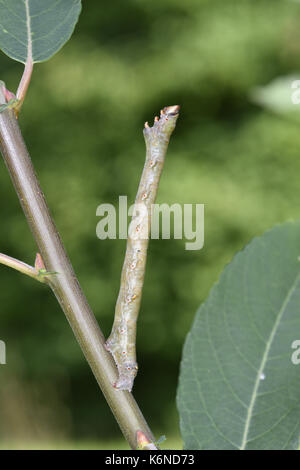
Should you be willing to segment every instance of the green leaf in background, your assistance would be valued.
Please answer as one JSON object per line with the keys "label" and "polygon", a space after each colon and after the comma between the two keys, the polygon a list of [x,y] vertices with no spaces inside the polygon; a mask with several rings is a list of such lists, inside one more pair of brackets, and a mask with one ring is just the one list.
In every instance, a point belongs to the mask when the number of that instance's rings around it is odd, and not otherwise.
{"label": "green leaf in background", "polygon": [[293,352],[292,343],[300,337],[300,221],[277,226],[259,238],[255,238],[225,269],[218,284],[213,288],[208,298],[198,312],[184,347],[177,400],[182,434],[186,449],[298,449],[300,433],[300,365],[295,365],[292,361]]}
{"label": "green leaf in background", "polygon": [[10,57],[23,63],[31,59],[33,63],[47,60],[59,50],[70,37],[73,31],[81,10],[81,0],[0,0],[0,48]]}
{"label": "green leaf in background", "polygon": [[[300,80],[300,73],[287,76],[281,76],[276,78],[266,85],[253,88],[250,94],[250,99],[257,104],[277,114],[285,114],[289,113],[300,120],[299,85],[296,89],[292,86],[295,82]],[[293,102],[293,96],[297,96],[298,103]]]}

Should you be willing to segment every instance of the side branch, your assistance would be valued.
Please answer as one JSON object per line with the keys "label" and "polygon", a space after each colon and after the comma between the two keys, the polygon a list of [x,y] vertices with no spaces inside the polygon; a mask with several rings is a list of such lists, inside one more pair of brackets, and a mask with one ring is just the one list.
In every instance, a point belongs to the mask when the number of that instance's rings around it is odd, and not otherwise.
{"label": "side branch", "polygon": [[160,118],[156,117],[152,128],[145,122],[144,134],[146,145],[146,159],[139,186],[135,202],[135,206],[129,230],[125,258],[122,271],[120,290],[116,305],[114,322],[111,333],[106,343],[107,350],[111,352],[118,367],[119,377],[115,385],[115,389],[131,391],[138,368],[136,360],[136,324],[140,307],[145,273],[147,253],[151,223],[152,206],[155,202],[158,190],[158,186],[170,137],[175,127],[179,112],[179,106],[168,106],[161,111]]}
{"label": "side branch", "polygon": [[45,274],[44,276],[42,270],[38,270],[34,267],[27,264],[21,261],[1,253],[0,254],[0,264],[2,264],[12,268],[16,270],[33,278],[42,283],[46,282]]}

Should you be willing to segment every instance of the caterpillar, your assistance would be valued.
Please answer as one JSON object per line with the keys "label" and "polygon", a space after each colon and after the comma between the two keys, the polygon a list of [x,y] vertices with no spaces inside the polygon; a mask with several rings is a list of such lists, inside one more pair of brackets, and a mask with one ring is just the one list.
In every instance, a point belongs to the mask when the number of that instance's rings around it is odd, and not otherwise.
{"label": "caterpillar", "polygon": [[114,321],[111,333],[106,342],[106,348],[112,355],[117,366],[119,378],[113,386],[118,390],[127,390],[131,392],[138,369],[136,358],[136,325],[140,307],[143,287],[151,221],[151,210],[156,198],[160,178],[170,137],[175,127],[179,112],[179,105],[164,107],[160,114],[160,118],[156,117],[152,128],[146,121],[143,133],[146,145],[146,159],[135,201],[134,209],[129,227],[125,257],[121,275],[120,289],[116,304]]}

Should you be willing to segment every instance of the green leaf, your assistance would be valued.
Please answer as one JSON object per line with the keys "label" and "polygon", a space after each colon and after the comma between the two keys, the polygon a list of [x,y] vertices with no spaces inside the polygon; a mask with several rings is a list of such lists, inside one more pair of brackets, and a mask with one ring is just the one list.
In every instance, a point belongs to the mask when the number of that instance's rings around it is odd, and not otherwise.
{"label": "green leaf", "polygon": [[18,99],[14,98],[11,98],[7,103],[0,105],[0,113],[1,113],[7,109],[11,109],[15,107],[18,103]]}
{"label": "green leaf", "polygon": [[81,10],[81,0],[0,0],[0,48],[10,57],[23,63],[31,59],[33,63],[45,61],[55,54],[64,44],[70,37],[73,31]]}
{"label": "green leaf", "polygon": [[300,339],[300,221],[277,226],[259,238],[255,238],[225,269],[218,284],[214,286],[207,300],[197,312],[195,320],[184,347],[177,399],[183,439],[187,449],[298,449],[300,430],[300,366],[292,363],[292,355],[296,353],[294,341]]}
{"label": "green leaf", "polygon": [[250,95],[250,99],[257,104],[277,114],[290,114],[295,118],[300,118],[300,105],[293,102],[293,95],[299,95],[299,91],[292,86],[294,82],[299,81],[300,73],[292,75],[277,77],[265,86],[258,86],[252,89]]}

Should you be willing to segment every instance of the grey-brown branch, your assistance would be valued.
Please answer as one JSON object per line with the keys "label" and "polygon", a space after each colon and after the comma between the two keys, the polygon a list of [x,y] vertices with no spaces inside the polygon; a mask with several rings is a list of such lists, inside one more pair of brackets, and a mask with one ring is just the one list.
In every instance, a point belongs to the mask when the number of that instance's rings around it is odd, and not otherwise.
{"label": "grey-brown branch", "polygon": [[[0,148],[29,225],[38,246],[47,273],[53,273],[48,278],[48,282],[53,290],[69,322],[80,346],[125,437],[133,449],[137,448],[137,433],[141,431],[146,435],[150,442],[154,442],[154,438],[139,408],[132,395],[127,392],[118,392],[110,385],[117,379],[117,370],[111,356],[106,350],[104,337],[83,293],[64,248],[47,206],[19,127],[14,111],[7,108],[0,115]],[[6,103],[4,86],[0,86],[0,105]],[[22,270],[31,268],[22,266]]]}
{"label": "grey-brown branch", "polygon": [[146,159],[139,186],[135,202],[135,208],[128,232],[128,237],[125,258],[122,271],[120,289],[116,305],[114,322],[111,333],[106,343],[107,350],[111,352],[118,367],[119,377],[114,385],[117,390],[126,390],[131,391],[138,368],[136,360],[136,325],[140,307],[144,280],[148,245],[151,226],[151,216],[152,206],[155,202],[160,178],[170,137],[175,127],[179,112],[179,106],[168,106],[161,111],[159,120],[156,116],[153,127],[149,127],[148,123],[145,124],[144,135],[146,146]]}

